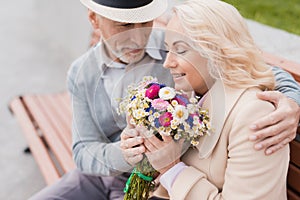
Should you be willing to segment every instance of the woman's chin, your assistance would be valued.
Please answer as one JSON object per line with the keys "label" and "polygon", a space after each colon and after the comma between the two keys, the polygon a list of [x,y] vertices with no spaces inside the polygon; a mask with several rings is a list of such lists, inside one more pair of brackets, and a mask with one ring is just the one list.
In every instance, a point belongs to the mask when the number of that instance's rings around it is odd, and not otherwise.
{"label": "woman's chin", "polygon": [[178,91],[184,91],[188,92],[193,91],[192,87],[189,85],[177,84],[175,81],[175,89]]}

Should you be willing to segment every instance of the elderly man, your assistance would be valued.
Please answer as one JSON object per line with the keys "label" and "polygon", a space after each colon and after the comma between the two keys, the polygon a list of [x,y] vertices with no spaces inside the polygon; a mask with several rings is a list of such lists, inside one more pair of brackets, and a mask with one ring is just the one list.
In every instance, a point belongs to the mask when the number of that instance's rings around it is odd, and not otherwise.
{"label": "elderly man", "polygon": [[[172,79],[168,72],[162,66],[165,55],[163,48],[163,31],[152,29],[153,20],[163,14],[167,8],[167,0],[141,0],[137,1],[129,0],[80,0],[89,9],[88,13],[89,19],[95,31],[101,34],[100,42],[79,58],[72,65],[68,74],[68,87],[72,97],[73,119],[72,131],[73,137],[73,154],[77,169],[65,175],[60,181],[36,194],[32,199],[102,199],[123,199],[123,189],[128,176],[133,167],[125,161],[120,149],[120,134],[126,125],[125,117],[117,114],[117,104],[115,100],[125,95],[127,86],[132,83],[141,80],[144,75],[151,75],[157,77],[159,81],[171,85]],[[254,140],[268,137],[274,133],[264,127],[274,124],[273,128],[278,130],[276,136],[257,144],[260,150],[269,147],[274,150],[293,139],[295,135],[296,122],[299,117],[299,107],[295,102],[279,93],[264,94],[265,100],[274,101],[280,106],[272,115],[274,120],[262,119],[254,126],[258,131],[255,137],[250,137]],[[283,78],[278,84],[280,89],[284,88],[290,93],[289,97],[296,99],[300,98],[297,94],[297,84],[285,73],[276,68],[277,76]],[[132,153],[132,159],[136,159],[135,155],[141,150],[137,144],[141,144],[144,140],[137,138],[136,145]],[[285,88],[283,82],[288,82],[289,86]],[[292,116],[285,119],[282,115],[283,111],[285,116]],[[292,124],[289,128],[287,124]]]}

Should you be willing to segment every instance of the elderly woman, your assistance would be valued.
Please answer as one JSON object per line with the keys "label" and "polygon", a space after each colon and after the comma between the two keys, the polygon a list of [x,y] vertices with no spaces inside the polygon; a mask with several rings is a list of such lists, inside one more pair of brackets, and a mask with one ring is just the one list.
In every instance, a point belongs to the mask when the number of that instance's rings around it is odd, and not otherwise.
{"label": "elderly woman", "polygon": [[[154,195],[172,199],[205,200],[203,199],[286,199],[286,178],[289,160],[289,146],[285,146],[270,156],[266,156],[262,151],[254,151],[252,142],[247,139],[252,131],[248,128],[252,122],[270,113],[275,109],[273,104],[257,99],[256,92],[274,89],[274,77],[270,68],[264,62],[249,33],[243,18],[234,7],[224,2],[216,0],[191,0],[176,7],[174,14],[167,26],[165,42],[169,52],[166,59],[164,66],[170,69],[177,90],[192,91],[197,95],[202,96],[201,105],[210,111],[211,125],[214,131],[210,136],[204,136],[196,148],[190,148],[183,156],[179,156],[174,159],[170,156],[179,145],[167,136],[163,136],[163,142],[153,136],[144,140],[144,146],[151,164],[161,173],[160,181],[161,185]],[[168,164],[162,166],[160,160],[169,160]],[[140,129],[141,135],[144,130]]]}

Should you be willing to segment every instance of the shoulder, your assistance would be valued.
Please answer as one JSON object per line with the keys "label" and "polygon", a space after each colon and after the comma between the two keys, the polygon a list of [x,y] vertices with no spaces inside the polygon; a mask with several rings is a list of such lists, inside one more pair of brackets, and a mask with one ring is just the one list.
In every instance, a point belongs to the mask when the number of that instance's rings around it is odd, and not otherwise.
{"label": "shoulder", "polygon": [[75,92],[75,88],[76,88],[80,85],[84,85],[89,84],[89,82],[93,80],[98,73],[99,70],[97,57],[96,56],[95,57],[97,48],[95,47],[94,47],[90,49],[85,53],[74,61],[71,65],[68,71],[67,76],[67,86],[70,92],[74,94]]}
{"label": "shoulder", "polygon": [[88,63],[92,62],[96,62],[95,51],[95,47],[90,49],[89,50],[74,61],[72,63],[68,71],[68,78],[76,77],[76,73],[77,75],[79,71],[84,70],[88,64]]}
{"label": "shoulder", "polygon": [[275,106],[271,103],[267,101],[261,100],[257,98],[256,93],[260,91],[262,91],[257,88],[248,88],[240,97],[237,102],[234,108],[233,109],[232,113],[234,117],[234,121],[237,123],[242,124],[249,124],[258,119],[274,111],[275,110]]}

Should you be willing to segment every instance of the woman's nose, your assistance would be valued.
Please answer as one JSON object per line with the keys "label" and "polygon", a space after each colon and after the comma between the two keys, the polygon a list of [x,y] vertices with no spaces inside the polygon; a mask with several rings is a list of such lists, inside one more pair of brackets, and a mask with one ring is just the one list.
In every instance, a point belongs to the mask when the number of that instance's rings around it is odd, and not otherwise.
{"label": "woman's nose", "polygon": [[164,62],[163,66],[166,68],[172,68],[176,67],[176,60],[174,54],[169,51],[166,56],[165,62]]}

